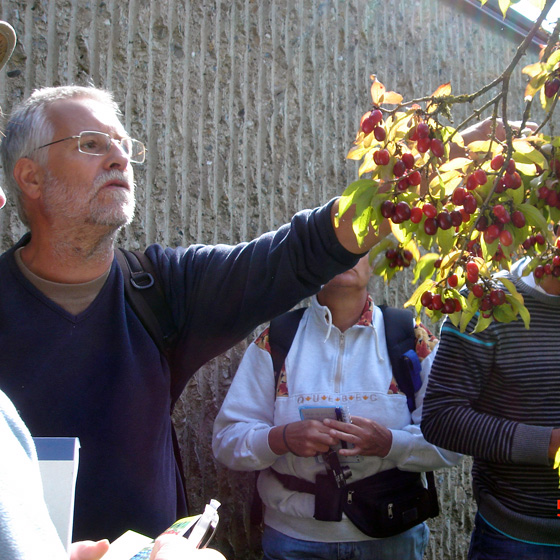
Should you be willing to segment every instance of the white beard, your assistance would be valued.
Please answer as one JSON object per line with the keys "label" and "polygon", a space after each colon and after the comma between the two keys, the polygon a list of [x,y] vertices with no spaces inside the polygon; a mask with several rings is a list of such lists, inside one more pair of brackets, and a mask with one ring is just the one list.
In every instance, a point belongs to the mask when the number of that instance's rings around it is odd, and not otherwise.
{"label": "white beard", "polygon": [[[131,222],[134,214],[135,204],[134,190],[135,186],[131,174],[126,174],[118,170],[112,170],[103,173],[97,177],[90,189],[86,190],[82,184],[73,185],[53,178],[51,174],[47,172],[45,179],[43,195],[43,206],[45,214],[54,221],[64,220],[73,222],[77,220],[83,223],[94,225],[105,226],[117,229]],[[117,180],[125,182],[130,186],[129,190],[122,188],[100,189],[109,180]]]}

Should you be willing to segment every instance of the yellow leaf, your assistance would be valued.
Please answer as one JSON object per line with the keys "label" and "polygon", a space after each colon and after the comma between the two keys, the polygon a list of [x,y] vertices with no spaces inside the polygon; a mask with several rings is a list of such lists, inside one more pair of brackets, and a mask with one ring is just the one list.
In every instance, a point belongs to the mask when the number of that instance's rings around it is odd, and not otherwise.
{"label": "yellow leaf", "polygon": [[379,106],[383,99],[385,92],[385,87],[382,83],[378,81],[375,75],[371,75],[370,77],[373,81],[371,88],[371,94],[372,100],[374,105]]}
{"label": "yellow leaf", "polygon": [[352,148],[351,148],[348,153],[346,157],[347,159],[359,161],[367,152],[369,148],[365,148],[362,146],[356,146]]}
{"label": "yellow leaf", "polygon": [[405,234],[398,224],[394,224],[391,220],[390,222],[391,228],[393,234],[397,240],[401,243],[403,242]]}
{"label": "yellow leaf", "polygon": [[490,150],[492,142],[488,140],[484,140],[486,141],[474,141],[469,144],[467,146],[469,150],[476,152],[487,152]]}
{"label": "yellow leaf", "polygon": [[502,12],[504,20],[508,9],[512,3],[511,0],[499,0],[499,6]]}
{"label": "yellow leaf", "polygon": [[537,62],[526,66],[522,69],[522,73],[526,74],[532,78],[537,75],[543,72],[543,65],[541,62]]}
{"label": "yellow leaf", "polygon": [[441,85],[432,93],[431,97],[442,97],[450,95],[452,90],[450,82]]}
{"label": "yellow leaf", "polygon": [[384,105],[385,104],[390,104],[399,105],[402,103],[403,99],[402,95],[392,91],[388,91],[390,92],[385,92],[383,100]]}
{"label": "yellow leaf", "polygon": [[445,163],[439,167],[440,172],[445,172],[458,169],[463,169],[472,163],[472,159],[461,157],[457,157]]}

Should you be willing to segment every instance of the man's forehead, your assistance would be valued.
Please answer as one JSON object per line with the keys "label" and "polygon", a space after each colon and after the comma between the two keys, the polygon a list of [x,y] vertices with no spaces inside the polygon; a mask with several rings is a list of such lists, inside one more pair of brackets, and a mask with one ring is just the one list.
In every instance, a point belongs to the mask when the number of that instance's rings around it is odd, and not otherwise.
{"label": "man's forehead", "polygon": [[85,97],[78,98],[62,99],[54,102],[49,106],[48,113],[49,119],[57,131],[61,131],[65,134],[72,135],[77,134],[84,130],[95,130],[120,134],[125,136],[126,132],[115,111],[110,105],[94,99]]}

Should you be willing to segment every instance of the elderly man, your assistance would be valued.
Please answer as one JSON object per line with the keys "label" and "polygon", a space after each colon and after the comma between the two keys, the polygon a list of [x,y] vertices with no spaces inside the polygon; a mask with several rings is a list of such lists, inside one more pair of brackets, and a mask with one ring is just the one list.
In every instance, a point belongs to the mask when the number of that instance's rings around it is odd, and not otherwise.
{"label": "elderly man", "polygon": [[[320,289],[330,278],[355,264],[360,253],[375,241],[373,235],[362,249],[358,247],[348,219],[333,227],[337,201],[315,210],[297,213],[292,222],[249,243],[171,249],[153,245],[146,249],[172,310],[176,333],[174,355],[183,367],[172,375],[167,362],[124,296],[123,276],[114,256],[114,238],[121,227],[131,221],[135,203],[132,164],[144,160],[143,144],[127,135],[111,95],[103,90],[70,86],[38,90],[11,114],[0,149],[6,180],[30,233],[0,257],[0,288],[5,296],[0,303],[0,346],[3,350],[0,386],[15,403],[34,436],[78,436],[82,444],[75,507],[74,539],[114,537],[129,528],[154,536],[185,512],[184,493],[173,451],[170,407],[198,367],[247,336],[252,329]],[[23,315],[33,321],[13,321]]]}

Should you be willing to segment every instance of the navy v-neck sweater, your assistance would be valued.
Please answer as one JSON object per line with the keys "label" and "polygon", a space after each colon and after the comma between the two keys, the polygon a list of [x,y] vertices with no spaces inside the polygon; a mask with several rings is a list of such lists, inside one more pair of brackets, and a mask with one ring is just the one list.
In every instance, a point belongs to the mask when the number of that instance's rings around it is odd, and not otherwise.
{"label": "navy v-neck sweater", "polygon": [[254,328],[315,292],[332,277],[354,265],[358,257],[344,250],[337,240],[330,222],[330,203],[319,210],[299,212],[288,225],[248,243],[232,246],[195,246],[173,249],[152,245],[145,251],[160,276],[179,334],[176,351],[183,370],[172,379],[167,363],[125,299],[122,274],[115,260],[105,285],[90,306],[77,316],[71,315],[38,291],[19,271],[13,253],[28,237],[0,257],[0,387],[10,397],[34,436],[78,436],[81,444],[75,508],[74,540],[106,538],[114,539],[129,528],[154,537],[183,513],[184,494],[178,480],[172,445],[171,400],[182,391],[189,379],[199,367],[247,336]]}

